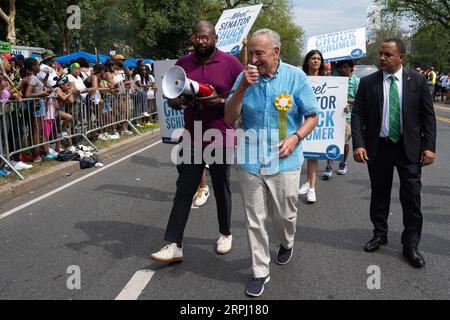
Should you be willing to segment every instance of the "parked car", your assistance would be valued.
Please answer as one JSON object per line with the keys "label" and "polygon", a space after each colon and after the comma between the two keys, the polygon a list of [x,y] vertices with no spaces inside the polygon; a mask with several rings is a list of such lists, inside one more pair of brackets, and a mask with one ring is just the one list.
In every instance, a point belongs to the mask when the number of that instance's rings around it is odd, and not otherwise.
{"label": "parked car", "polygon": [[379,70],[377,66],[373,65],[356,65],[355,64],[353,73],[358,77],[361,78],[371,74],[378,71]]}

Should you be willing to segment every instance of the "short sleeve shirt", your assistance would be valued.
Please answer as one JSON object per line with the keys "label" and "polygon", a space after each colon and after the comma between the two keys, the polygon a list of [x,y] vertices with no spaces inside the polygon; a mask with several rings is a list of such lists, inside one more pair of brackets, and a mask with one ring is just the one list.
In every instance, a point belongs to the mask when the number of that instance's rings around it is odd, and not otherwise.
{"label": "short sleeve shirt", "polygon": [[33,88],[32,93],[40,93],[44,90],[44,86],[43,82],[35,75],[32,75],[30,78],[29,85],[35,86]]}
{"label": "short sleeve shirt", "polygon": [[[237,78],[243,69],[242,65],[237,58],[233,56],[216,49],[216,52],[212,58],[205,63],[198,61],[195,54],[186,55],[178,60],[176,64],[184,69],[188,78],[201,83],[213,86],[219,95],[225,95],[225,99],[230,92]],[[227,123],[224,119],[224,108],[216,106],[207,106],[202,110],[197,110],[191,107],[184,110],[185,129],[189,131],[192,139],[194,139],[194,121],[202,121],[202,134],[209,129],[218,129],[222,134],[225,146],[234,147],[234,124]],[[203,146],[208,145],[212,141],[203,141]]]}
{"label": "short sleeve shirt", "polygon": [[[299,68],[280,62],[278,70],[272,78],[259,77],[259,82],[246,89],[242,105],[242,123],[244,136],[239,139],[238,154],[238,163],[241,168],[256,175],[271,175],[284,172],[299,170],[304,160],[301,143],[288,158],[279,159],[279,145],[280,113],[275,102],[282,93],[290,96],[292,105],[287,112],[286,133],[288,137],[295,133],[304,121],[304,117],[318,114],[318,105],[309,80],[305,73]],[[237,88],[242,80],[243,74],[241,74],[234,85],[233,90]]]}

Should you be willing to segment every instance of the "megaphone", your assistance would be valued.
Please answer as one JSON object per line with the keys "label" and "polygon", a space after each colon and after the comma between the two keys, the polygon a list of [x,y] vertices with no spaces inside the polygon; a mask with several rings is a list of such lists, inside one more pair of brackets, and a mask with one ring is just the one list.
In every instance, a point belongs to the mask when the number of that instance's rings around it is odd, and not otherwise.
{"label": "megaphone", "polygon": [[194,96],[200,96],[207,97],[213,94],[213,89],[209,86],[190,79],[186,76],[184,69],[179,66],[174,66],[167,71],[163,78],[162,84],[162,88],[163,94],[166,98],[171,99],[175,99],[184,94]]}

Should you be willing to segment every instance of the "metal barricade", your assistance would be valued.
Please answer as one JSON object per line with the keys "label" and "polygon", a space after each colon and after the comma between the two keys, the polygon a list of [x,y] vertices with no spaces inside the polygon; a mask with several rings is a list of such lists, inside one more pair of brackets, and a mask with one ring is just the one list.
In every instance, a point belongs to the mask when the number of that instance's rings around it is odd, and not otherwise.
{"label": "metal barricade", "polygon": [[10,161],[8,156],[9,152],[9,145],[10,141],[9,136],[9,129],[7,125],[8,123],[7,119],[6,119],[9,114],[10,106],[9,102],[4,103],[0,101],[0,160],[10,169],[14,172],[14,174],[22,180],[25,180],[18,170],[16,170]]}
{"label": "metal barricade", "polygon": [[106,132],[106,128],[111,128],[115,131],[119,131],[126,130],[130,126],[134,132],[140,135],[140,133],[130,121],[130,114],[132,109],[134,108],[131,96],[128,92],[120,93],[122,92],[114,93],[105,92],[100,94],[96,92],[96,93],[88,95],[84,102],[86,106],[87,129],[85,132],[86,135],[99,131],[102,133]]}
{"label": "metal barricade", "polygon": [[141,90],[131,93],[131,102],[129,110],[129,120],[134,121],[145,118],[152,118],[157,115],[155,99],[154,97],[149,97],[148,90],[141,89]]}
{"label": "metal barricade", "polygon": [[3,118],[5,136],[8,140],[8,146],[6,154],[8,159],[13,159],[20,162],[20,154],[28,151],[32,151],[32,158],[34,162],[39,162],[42,160],[41,155],[41,148],[44,153],[47,157],[50,152],[50,145],[54,145],[54,152],[59,152],[61,147],[61,142],[67,140],[68,146],[72,145],[72,140],[76,138],[84,138],[91,146],[95,147],[87,138],[82,128],[77,127],[80,119],[82,124],[85,116],[82,104],[77,101],[73,103],[61,103],[54,97],[49,98],[23,99],[21,102],[13,101],[8,102],[9,107]]}
{"label": "metal barricade", "polygon": [[153,121],[159,121],[158,116],[158,114],[156,102],[156,98],[154,97],[149,100],[149,108],[150,114],[151,116]]}
{"label": "metal barricade", "polygon": [[19,102],[15,101],[9,101],[3,105],[8,107],[0,112],[0,159],[21,179],[25,178],[11,165],[11,158],[19,162],[21,153],[32,151],[33,160],[40,160],[41,149],[48,155],[50,145],[54,145],[55,151],[59,152],[63,140],[69,145],[77,144],[80,139],[84,140],[97,151],[96,146],[88,139],[89,135],[97,131],[104,132],[111,127],[116,131],[120,125],[123,131],[130,127],[135,133],[140,134],[132,122],[145,117],[157,115],[155,99],[148,99],[147,92],[131,92],[122,90],[121,92],[83,95],[79,95],[71,102],[63,103],[54,97],[33,99],[23,99]]}

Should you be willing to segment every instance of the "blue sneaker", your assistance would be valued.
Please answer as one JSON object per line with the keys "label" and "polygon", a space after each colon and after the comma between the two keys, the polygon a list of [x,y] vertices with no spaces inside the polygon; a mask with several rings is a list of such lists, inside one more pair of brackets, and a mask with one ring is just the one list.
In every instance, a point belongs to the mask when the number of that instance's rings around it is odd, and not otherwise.
{"label": "blue sneaker", "polygon": [[331,179],[331,178],[333,174],[333,170],[331,166],[327,166],[325,172],[323,174],[323,179],[325,180],[327,180]]}
{"label": "blue sneaker", "polygon": [[270,280],[270,276],[266,276],[268,277],[256,278],[253,277],[249,284],[247,285],[246,292],[247,295],[253,297],[258,297],[263,293],[264,289],[264,285],[268,283]]}
{"label": "blue sneaker", "polygon": [[339,175],[346,175],[347,173],[347,166],[345,162],[341,162],[339,165],[339,169],[337,173]]}
{"label": "blue sneaker", "polygon": [[289,249],[285,249],[282,245],[280,245],[277,256],[276,262],[280,265],[284,265],[288,263],[292,257],[293,253],[293,247]]}

